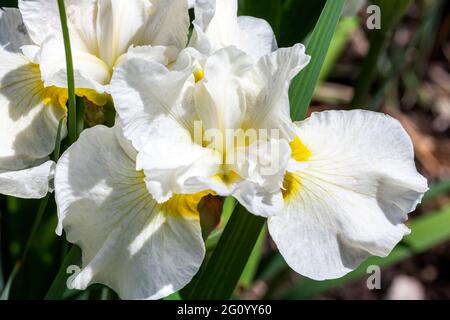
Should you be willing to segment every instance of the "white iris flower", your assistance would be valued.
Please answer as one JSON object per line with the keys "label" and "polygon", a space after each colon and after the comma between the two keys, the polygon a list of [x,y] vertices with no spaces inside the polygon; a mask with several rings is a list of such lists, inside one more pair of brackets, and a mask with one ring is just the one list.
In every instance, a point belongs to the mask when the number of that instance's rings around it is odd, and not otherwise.
{"label": "white iris flower", "polygon": [[[66,231],[68,240],[80,246],[83,252],[83,269],[73,282],[74,288],[83,289],[92,283],[103,283],[116,290],[122,298],[153,299],[164,297],[186,285],[198,270],[205,253],[199,220],[198,203],[208,195],[223,196],[232,195],[253,214],[268,217],[269,232],[289,265],[297,272],[314,279],[337,278],[351,271],[370,255],[386,256],[409,230],[404,224],[408,213],[415,209],[427,188],[427,181],[416,171],[411,140],[397,121],[385,115],[361,110],[314,113],[305,121],[294,123],[290,118],[288,91],[291,80],[310,61],[302,45],[275,50],[271,28],[258,28],[254,39],[246,31],[249,24],[262,25],[260,20],[236,18],[236,1],[197,1],[195,29],[191,47],[184,49],[175,61],[168,61],[164,47],[136,48],[116,65],[109,90],[114,100],[118,116],[116,127],[111,129],[100,126],[85,131],[80,138],[62,157],[57,165],[55,181],[59,220],[58,232]],[[249,131],[256,132],[252,139],[245,138]],[[226,35],[222,30],[235,30]]]}
{"label": "white iris flower", "polygon": [[[0,142],[0,193],[26,198],[41,198],[51,189],[49,182],[52,178],[54,163],[47,161],[54,148],[59,121],[66,117],[67,88],[66,63],[57,0],[19,0],[19,9],[0,9]],[[137,0],[126,1],[118,0],[88,0],[84,1],[66,0],[66,4],[74,64],[76,94],[85,97],[97,105],[105,105],[108,100],[107,89],[114,67],[132,45],[165,46],[163,50],[168,63],[169,57],[186,46],[189,21],[186,0],[147,1]],[[134,54],[141,54],[142,49],[135,49]],[[62,137],[66,134],[65,124],[62,130]]]}
{"label": "white iris flower", "polygon": [[[137,169],[146,171],[146,182],[149,190],[158,202],[164,202],[174,194],[187,194],[209,190],[220,196],[234,195],[250,212],[267,217],[278,212],[284,207],[281,189],[285,170],[289,163],[289,141],[295,137],[295,125],[290,121],[288,92],[290,80],[310,61],[301,44],[291,48],[278,50],[261,58],[256,62],[249,56],[233,46],[218,50],[212,56],[203,56],[191,48],[185,49],[171,69],[155,61],[150,62],[140,57],[131,57],[117,67],[110,88],[118,114],[124,126],[125,135],[139,152],[137,159]],[[257,133],[250,143],[244,136],[250,129]],[[218,139],[207,139],[212,130],[218,134]],[[277,130],[279,137],[270,137],[271,130]],[[260,130],[268,132],[267,137],[260,137]]]}
{"label": "white iris flower", "polygon": [[[186,45],[189,22],[186,0],[133,0],[129,1],[117,0],[65,0],[73,57],[76,89],[85,89],[78,94],[85,95],[98,104],[105,100],[93,93],[105,93],[111,78],[114,67],[131,46],[155,46],[162,45],[181,50]],[[67,87],[66,68],[65,56],[57,2],[52,0],[22,0],[18,3],[26,26],[32,39],[36,45],[28,47],[24,51],[30,59],[40,65],[42,79],[46,86]]]}
{"label": "white iris flower", "polygon": [[202,263],[205,252],[197,207],[204,194],[188,195],[178,195],[163,204],[159,204],[150,196],[144,181],[144,173],[136,170],[136,153],[131,145],[122,135],[120,128],[117,124],[115,128],[99,126],[84,131],[77,142],[64,153],[58,163],[55,177],[56,199],[58,206],[59,225],[57,233],[61,234],[63,226],[68,240],[80,246],[82,250],[83,269],[72,282],[73,288],[84,289],[92,283],[102,283],[113,289],[124,299],[159,299],[180,289],[190,282]]}
{"label": "white iris flower", "polygon": [[49,181],[53,173],[54,162],[48,160],[48,156],[53,151],[60,119],[65,116],[65,102],[67,98],[62,98],[53,87],[45,88],[40,78],[39,67],[31,62],[20,51],[21,46],[32,44],[18,9],[0,9],[0,143],[0,193],[23,198],[41,198],[50,190]]}

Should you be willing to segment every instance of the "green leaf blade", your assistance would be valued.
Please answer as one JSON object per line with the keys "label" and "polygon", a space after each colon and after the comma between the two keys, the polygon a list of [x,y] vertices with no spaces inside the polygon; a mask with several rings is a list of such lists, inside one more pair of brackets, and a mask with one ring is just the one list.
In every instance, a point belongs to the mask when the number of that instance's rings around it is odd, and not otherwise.
{"label": "green leaf blade", "polygon": [[320,16],[316,26],[312,34],[306,50],[307,54],[311,55],[311,61],[307,67],[293,80],[290,90],[291,116],[293,120],[301,120],[305,117],[315,89],[325,59],[345,2],[344,0],[328,0]]}

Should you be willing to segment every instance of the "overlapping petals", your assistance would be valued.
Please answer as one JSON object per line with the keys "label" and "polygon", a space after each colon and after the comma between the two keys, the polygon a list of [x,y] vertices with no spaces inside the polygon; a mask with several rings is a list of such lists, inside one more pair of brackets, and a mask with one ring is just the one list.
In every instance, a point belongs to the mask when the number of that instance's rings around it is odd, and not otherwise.
{"label": "overlapping petals", "polygon": [[196,0],[194,5],[195,19],[193,23],[194,29],[194,33],[190,45],[205,54],[211,54],[219,49],[230,46],[235,46],[248,54],[256,61],[261,57],[277,49],[275,36],[269,23],[265,20],[247,16],[237,16],[238,0]]}
{"label": "overlapping petals", "polygon": [[[148,172],[148,188],[157,201],[164,201],[176,193],[188,193],[211,190],[220,195],[234,195],[245,206],[255,214],[269,216],[282,209],[281,187],[284,173],[289,161],[289,140],[284,138],[295,136],[295,128],[289,118],[288,90],[291,78],[308,63],[309,57],[305,55],[303,46],[299,45],[289,49],[282,49],[263,57],[256,64],[249,55],[233,46],[218,50],[212,56],[204,56],[190,47],[181,53],[178,63],[171,70],[159,63],[146,61],[139,57],[128,59],[117,67],[111,85],[111,91],[118,114],[124,126],[124,132],[139,152],[137,159],[138,168]],[[244,145],[235,144],[233,139],[227,138],[228,131],[263,130],[278,129],[282,128],[281,136],[270,143],[270,136],[263,139],[257,137],[252,143]],[[276,168],[271,172],[263,174],[259,156],[273,149],[272,155],[266,165]],[[198,139],[197,134],[214,130],[221,138],[211,141],[203,136]],[[242,153],[244,161],[239,163],[233,160],[239,158]],[[244,157],[248,153],[255,155],[253,159]],[[272,83],[273,76],[280,81]],[[201,128],[195,126],[200,122]]]}
{"label": "overlapping petals", "polygon": [[145,185],[143,173],[135,170],[136,164],[131,151],[132,147],[121,134],[120,127],[110,128],[99,126],[85,131],[76,143],[65,152],[58,163],[55,180],[59,222],[57,233],[61,234],[63,227],[66,232],[68,241],[77,244],[82,250],[83,268],[73,281],[72,286],[77,289],[85,289],[89,284],[102,283],[115,290],[122,299],[157,299],[168,295],[185,286],[193,277],[202,263],[205,252],[197,207],[202,195],[176,196],[164,204],[158,204],[150,195]]}
{"label": "overlapping petals", "polygon": [[[2,31],[0,38],[0,149],[0,193],[25,198],[42,198],[50,188],[52,162],[44,163],[53,150],[55,143],[59,122],[65,115],[65,99],[57,89],[44,87],[40,78],[39,67],[34,64],[21,53],[20,48],[31,43],[18,10],[14,9],[0,9],[0,27]],[[64,127],[61,135],[65,135]]]}
{"label": "overlapping petals", "polygon": [[[94,90],[99,93],[105,93],[110,80],[114,67],[131,46],[150,45],[154,46],[163,45],[180,50],[186,46],[189,21],[186,0],[133,0],[129,1],[115,0],[89,0],[85,1],[65,0],[74,60],[75,81],[77,88]],[[65,57],[57,2],[52,0],[23,0],[19,2],[19,7],[30,35],[36,46],[32,51],[34,58],[40,65],[45,84],[61,87],[67,87],[67,81],[65,67]]]}
{"label": "overlapping petals", "polygon": [[[117,114],[115,127],[96,126],[83,132],[78,141],[67,150],[56,165],[48,159],[53,150],[59,124],[66,116],[67,88],[66,63],[57,3],[53,0],[19,0],[20,11],[11,9],[0,11],[0,162],[0,193],[28,198],[42,197],[55,186],[59,222],[57,232],[65,231],[68,240],[82,248],[83,267],[72,282],[73,288],[84,289],[96,282],[112,287],[124,299],[156,299],[169,295],[188,284],[201,266],[205,253],[198,203],[212,197],[234,196],[251,214],[267,217],[270,234],[289,265],[304,276],[320,280],[340,277],[352,270],[370,255],[386,256],[409,231],[404,222],[420,201],[427,188],[427,181],[416,171],[411,140],[397,121],[385,115],[361,110],[313,113],[309,119],[296,123],[291,120],[288,91],[292,80],[310,61],[303,45],[277,49],[273,31],[266,21],[250,17],[237,17],[237,0],[198,0],[193,4],[195,13],[192,38],[187,44],[189,25],[188,0],[66,0],[77,94],[98,105],[106,104],[111,93]],[[63,122],[62,137],[67,132]]]}

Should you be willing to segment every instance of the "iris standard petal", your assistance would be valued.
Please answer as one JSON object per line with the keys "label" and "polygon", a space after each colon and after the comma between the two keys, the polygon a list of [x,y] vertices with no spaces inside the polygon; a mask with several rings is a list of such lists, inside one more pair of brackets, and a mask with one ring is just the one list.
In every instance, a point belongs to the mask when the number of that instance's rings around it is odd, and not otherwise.
{"label": "iris standard petal", "polygon": [[264,55],[268,54],[277,48],[275,37],[272,28],[265,20],[247,16],[237,17],[237,0],[197,0],[194,6],[195,14],[194,27],[194,31],[190,45],[206,54],[211,54],[215,51],[228,46],[234,45],[245,52],[252,57],[255,61]]}
{"label": "iris standard petal", "polygon": [[270,54],[264,56],[257,62],[253,68],[249,70],[242,81],[244,88],[245,96],[247,103],[247,111],[244,126],[248,127],[280,130],[280,137],[292,140],[295,136],[295,128],[290,117],[289,90],[291,80],[309,63],[310,58],[305,52],[305,46],[298,44],[290,48],[282,48]]}

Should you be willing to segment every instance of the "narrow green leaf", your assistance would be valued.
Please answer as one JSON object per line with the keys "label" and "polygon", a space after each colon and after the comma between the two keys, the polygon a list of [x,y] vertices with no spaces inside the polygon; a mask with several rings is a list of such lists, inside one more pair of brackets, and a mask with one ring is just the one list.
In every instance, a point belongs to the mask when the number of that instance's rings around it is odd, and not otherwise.
{"label": "narrow green leaf", "polygon": [[72,293],[77,291],[67,288],[67,283],[68,277],[72,275],[67,271],[76,272],[75,270],[70,270],[68,266],[74,266],[76,267],[81,265],[81,250],[76,246],[74,244],[64,260],[52,284],[45,297],[46,300],[54,300],[61,299],[65,296],[72,292]]}
{"label": "narrow green leaf", "polygon": [[312,56],[310,64],[292,81],[290,91],[291,115],[294,120],[302,120],[305,116],[313,95],[326,55],[342,11],[345,0],[328,0],[320,16],[316,26],[307,45],[307,53]]}
{"label": "narrow green leaf", "polygon": [[436,184],[430,187],[430,188],[424,196],[423,201],[424,202],[426,202],[432,200],[437,197],[443,194],[450,192],[450,180],[448,180]]}
{"label": "narrow green leaf", "polygon": [[252,284],[260,262],[264,243],[267,236],[267,228],[263,228],[262,232],[261,232],[253,250],[243,271],[241,277],[239,281],[240,286],[244,288],[248,288]]}
{"label": "narrow green leaf", "polygon": [[296,43],[303,42],[313,29],[317,22],[327,0],[288,0],[283,3],[279,36],[277,40],[280,47],[292,46]]}
{"label": "narrow green leaf", "polygon": [[373,265],[377,265],[382,268],[384,268],[404,260],[414,255],[425,251],[441,243],[450,239],[450,206],[446,208],[417,219],[411,223],[410,227],[412,231],[391,253],[387,258],[374,257],[370,258],[354,271],[339,279],[323,281],[315,281],[304,277],[282,297],[286,299],[308,299],[313,298],[332,289],[340,286],[350,281],[358,279],[367,275],[367,267]]}
{"label": "narrow green leaf", "polygon": [[66,12],[65,7],[64,0],[58,0],[58,5],[63,36],[64,42],[65,51],[66,59],[67,79],[68,83],[68,108],[69,144],[70,145],[76,141],[78,137],[77,122],[77,117],[75,89],[74,76],[72,55],[69,32],[67,22]]}
{"label": "narrow green leaf", "polygon": [[323,64],[321,72],[319,77],[320,81],[327,79],[330,73],[335,65],[337,61],[340,57],[350,39],[352,32],[357,29],[360,23],[358,17],[345,17],[340,20],[337,26],[337,28],[333,37],[327,54]]}
{"label": "narrow green leaf", "polygon": [[235,210],[227,224],[216,248],[196,284],[189,297],[191,299],[229,299],[233,292],[262,229],[265,223],[265,219],[247,212],[240,204]]}

